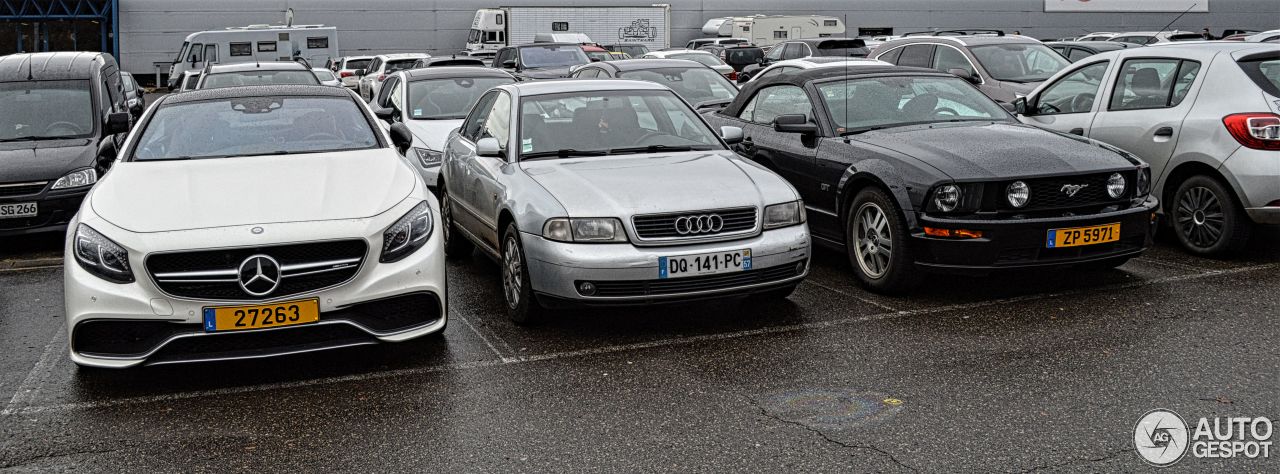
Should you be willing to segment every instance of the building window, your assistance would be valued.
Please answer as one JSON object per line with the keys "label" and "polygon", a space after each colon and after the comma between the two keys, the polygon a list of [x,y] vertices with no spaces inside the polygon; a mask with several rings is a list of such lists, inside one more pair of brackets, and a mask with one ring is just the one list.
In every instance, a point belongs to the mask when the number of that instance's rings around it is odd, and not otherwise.
{"label": "building window", "polygon": [[277,51],[277,42],[263,41],[265,42],[258,42],[257,47],[259,52],[273,52]]}
{"label": "building window", "polygon": [[837,20],[823,20],[823,26],[826,27],[836,27],[837,25]]}
{"label": "building window", "polygon": [[327,49],[329,46],[329,41],[327,37],[307,37],[307,45],[308,49]]}
{"label": "building window", "polygon": [[229,46],[230,56],[234,57],[239,56],[252,56],[252,43],[230,43]]}
{"label": "building window", "polygon": [[787,39],[788,37],[788,32],[786,31],[774,31],[773,34],[773,39]]}
{"label": "building window", "polygon": [[560,32],[564,32],[569,31],[569,22],[553,22],[552,27],[552,31]]}
{"label": "building window", "polygon": [[750,30],[750,26],[746,25],[742,25],[744,26],[741,26],[741,31],[744,32],[749,32]]}

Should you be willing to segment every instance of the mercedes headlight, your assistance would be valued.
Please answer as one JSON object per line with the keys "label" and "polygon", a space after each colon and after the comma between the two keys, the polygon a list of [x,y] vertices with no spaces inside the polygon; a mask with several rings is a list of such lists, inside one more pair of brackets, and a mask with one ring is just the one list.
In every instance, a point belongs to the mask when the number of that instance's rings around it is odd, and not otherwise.
{"label": "mercedes headlight", "polygon": [[934,193],[934,203],[937,209],[943,212],[950,212],[954,210],[959,206],[961,198],[961,188],[952,184],[948,184],[939,187]]}
{"label": "mercedes headlight", "polygon": [[79,224],[75,232],[73,249],[75,258],[82,268],[89,272],[106,280],[117,283],[129,283],[134,281],[129,262],[128,252],[122,246],[107,238],[85,224]]}
{"label": "mercedes headlight", "polygon": [[1016,181],[1007,187],[1007,201],[1015,208],[1022,208],[1029,202],[1030,194],[1030,188],[1024,181]]}
{"label": "mercedes headlight", "polygon": [[433,228],[431,209],[427,201],[423,201],[384,231],[382,251],[379,261],[383,263],[391,263],[402,259],[423,246],[431,235]]}
{"label": "mercedes headlight", "polygon": [[1126,179],[1119,173],[1113,173],[1108,179],[1106,185],[1106,189],[1109,196],[1113,199],[1117,199],[1124,195],[1126,187]]}
{"label": "mercedes headlight", "polygon": [[616,218],[553,218],[546,221],[543,230],[543,237],[553,241],[566,242],[601,243],[629,242],[621,221]]}
{"label": "mercedes headlight", "polygon": [[418,159],[424,167],[440,166],[442,159],[442,152],[424,148],[414,147],[412,150],[414,151]]}
{"label": "mercedes headlight", "polygon": [[766,230],[784,227],[801,224],[805,222],[806,218],[805,210],[802,201],[794,201],[785,203],[771,205],[766,207],[764,212],[763,227]]}
{"label": "mercedes headlight", "polygon": [[81,187],[93,185],[97,182],[98,178],[96,170],[92,168],[85,168],[70,172],[60,178],[56,181],[51,189],[55,190]]}

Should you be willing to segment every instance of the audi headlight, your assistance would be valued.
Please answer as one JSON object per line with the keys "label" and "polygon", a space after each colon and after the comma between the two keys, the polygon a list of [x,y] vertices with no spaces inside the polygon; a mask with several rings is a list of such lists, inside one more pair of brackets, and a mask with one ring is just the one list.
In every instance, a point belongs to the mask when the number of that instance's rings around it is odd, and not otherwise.
{"label": "audi headlight", "polygon": [[92,168],[85,168],[70,172],[60,178],[56,181],[51,189],[55,190],[81,187],[93,185],[97,182],[98,178],[96,170]]}
{"label": "audi headlight", "polygon": [[413,150],[421,163],[425,167],[431,167],[440,165],[442,158],[442,152],[423,148],[414,147]]}
{"label": "audi headlight", "polygon": [[1108,195],[1113,199],[1118,199],[1124,194],[1126,187],[1126,179],[1119,173],[1114,173],[1107,179],[1106,187]]}
{"label": "audi headlight", "polygon": [[384,231],[382,251],[379,261],[383,263],[391,263],[402,259],[423,246],[429,238],[433,229],[433,224],[430,206],[426,200],[417,205],[413,209]]}
{"label": "audi headlight", "polygon": [[1022,208],[1029,202],[1030,194],[1030,188],[1024,181],[1016,181],[1007,187],[1007,201],[1015,208]]}
{"label": "audi headlight", "polygon": [[784,203],[771,205],[766,207],[764,212],[763,227],[766,230],[796,225],[806,222],[806,215],[802,200]]}
{"label": "audi headlight", "polygon": [[128,252],[121,246],[84,224],[79,224],[75,232],[73,249],[75,258],[81,267],[87,271],[108,281],[119,283],[129,283],[134,281],[129,262]]}
{"label": "audi headlight", "polygon": [[553,218],[546,221],[543,230],[543,237],[553,241],[595,243],[628,242],[625,230],[620,220],[616,218]]}
{"label": "audi headlight", "polygon": [[949,184],[938,187],[934,194],[934,198],[933,202],[937,209],[943,212],[950,212],[954,210],[959,206],[961,199],[961,188],[955,185]]}
{"label": "audi headlight", "polygon": [[1148,165],[1140,169],[1137,178],[1137,182],[1136,189],[1138,197],[1145,197],[1150,193],[1151,183],[1151,171]]}

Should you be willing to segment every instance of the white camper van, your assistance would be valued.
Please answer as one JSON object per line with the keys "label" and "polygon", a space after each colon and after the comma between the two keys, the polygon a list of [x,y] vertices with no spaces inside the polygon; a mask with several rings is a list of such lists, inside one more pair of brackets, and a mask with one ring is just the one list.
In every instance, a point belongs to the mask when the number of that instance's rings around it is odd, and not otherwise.
{"label": "white camper van", "polygon": [[713,18],[709,20],[702,26],[701,31],[703,35],[712,36],[720,36],[720,28],[727,23],[731,26],[733,18],[731,17],[720,17],[718,18]]}
{"label": "white camper van", "polygon": [[248,26],[197,32],[187,36],[169,71],[169,85],[172,90],[185,71],[203,69],[206,64],[227,64],[260,61],[289,61],[299,58],[304,58],[313,65],[322,65],[331,59],[339,57],[336,28],[319,25],[297,25],[291,26],[252,25]]}
{"label": "white camper van", "polygon": [[760,46],[769,46],[785,41],[804,38],[813,38],[835,36],[843,36],[845,32],[845,25],[839,17],[810,15],[806,16],[780,15],[756,15],[747,17],[734,17],[732,22],[726,22],[719,28],[719,36],[747,37],[751,43]]}
{"label": "white camper van", "polygon": [[643,44],[650,50],[660,50],[670,46],[670,7],[664,3],[640,6],[576,6],[558,7],[542,6],[489,8],[476,11],[465,49],[472,55],[485,51],[495,51],[505,46],[533,43],[538,35],[580,34],[603,45],[622,44]]}

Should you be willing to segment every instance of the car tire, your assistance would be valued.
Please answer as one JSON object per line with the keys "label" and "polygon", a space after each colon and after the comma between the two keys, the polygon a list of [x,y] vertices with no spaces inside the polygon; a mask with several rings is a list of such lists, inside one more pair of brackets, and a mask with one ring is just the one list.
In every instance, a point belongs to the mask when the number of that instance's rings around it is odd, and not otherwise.
{"label": "car tire", "polygon": [[1242,251],[1248,242],[1252,229],[1252,225],[1232,193],[1221,181],[1207,175],[1195,175],[1182,182],[1175,191],[1168,213],[1173,232],[1181,245],[1190,253],[1208,257],[1225,257]]}
{"label": "car tire", "polygon": [[887,193],[877,188],[869,187],[861,190],[855,195],[845,219],[846,249],[851,264],[860,283],[869,290],[882,293],[899,293],[912,289],[919,282],[919,273],[914,267],[915,260],[909,247],[908,232],[901,210]]}
{"label": "car tire", "polygon": [[448,197],[448,190],[441,185],[440,197],[441,229],[445,252],[447,258],[460,258],[470,256],[474,248],[473,243],[464,236],[459,234],[456,224],[453,218],[452,205]]}
{"label": "car tire", "polygon": [[545,310],[539,304],[532,290],[524,253],[519,232],[514,223],[508,225],[502,239],[502,259],[501,266],[504,298],[506,303],[510,320],[517,325],[526,326],[536,324],[541,318]]}

